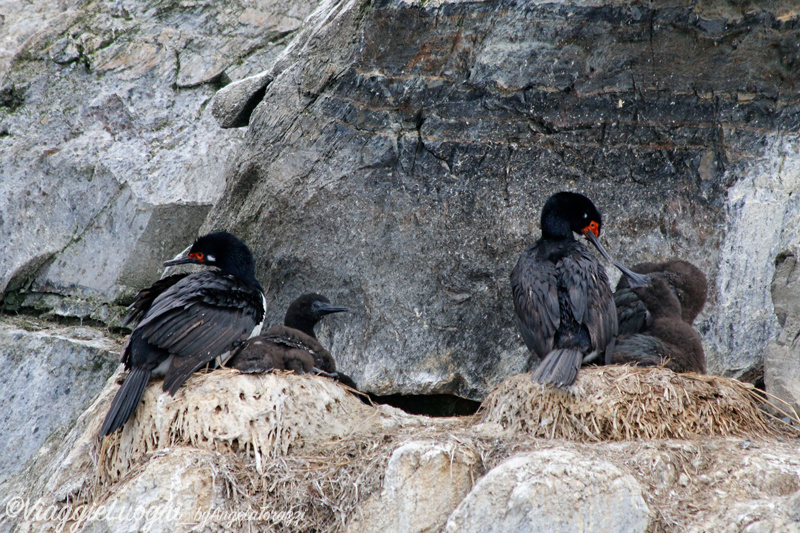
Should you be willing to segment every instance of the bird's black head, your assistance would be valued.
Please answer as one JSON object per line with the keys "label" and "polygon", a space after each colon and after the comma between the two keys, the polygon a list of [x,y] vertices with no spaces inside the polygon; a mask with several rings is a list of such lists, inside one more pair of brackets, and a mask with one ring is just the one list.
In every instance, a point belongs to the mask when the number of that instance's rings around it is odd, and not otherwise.
{"label": "bird's black head", "polygon": [[332,313],[349,311],[348,307],[341,307],[332,305],[326,297],[315,293],[309,293],[301,296],[292,302],[289,307],[285,316],[284,325],[301,331],[315,338],[314,330],[314,326],[325,316]]}
{"label": "bird's black head", "polygon": [[642,287],[651,281],[647,276],[635,273],[620,263],[613,260],[598,239],[602,226],[602,217],[598,210],[588,198],[578,193],[568,192],[559,192],[550,197],[543,208],[541,218],[542,238],[561,239],[574,239],[572,232],[580,233],[592,243],[606,260],[614,264],[629,280],[631,288]]}
{"label": "bird's black head", "polygon": [[541,216],[541,227],[543,237],[565,239],[573,239],[572,232],[586,236],[590,231],[595,237],[599,237],[602,226],[602,219],[601,215],[593,203],[584,195],[572,192],[558,192],[550,197],[544,205]]}
{"label": "bird's black head", "polygon": [[164,262],[164,266],[172,266],[182,264],[199,264],[218,267],[222,272],[233,275],[245,281],[258,285],[255,279],[255,264],[253,256],[246,244],[230,233],[224,231],[209,234],[199,237],[192,246],[186,257]]}

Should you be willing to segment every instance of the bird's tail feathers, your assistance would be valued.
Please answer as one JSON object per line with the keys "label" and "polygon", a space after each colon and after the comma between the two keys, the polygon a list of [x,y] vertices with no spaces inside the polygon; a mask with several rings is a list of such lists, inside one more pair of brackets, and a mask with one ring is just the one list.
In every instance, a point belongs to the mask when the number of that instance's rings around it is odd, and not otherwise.
{"label": "bird's tail feathers", "polygon": [[113,399],[100,431],[100,436],[104,437],[112,433],[123,426],[135,411],[139,404],[143,395],[151,374],[150,370],[134,367],[130,372]]}
{"label": "bird's tail feathers", "polygon": [[580,351],[573,349],[555,349],[549,353],[539,365],[533,373],[532,380],[541,384],[551,384],[559,387],[563,387],[571,385],[575,382],[578,372],[583,360],[583,355]]}

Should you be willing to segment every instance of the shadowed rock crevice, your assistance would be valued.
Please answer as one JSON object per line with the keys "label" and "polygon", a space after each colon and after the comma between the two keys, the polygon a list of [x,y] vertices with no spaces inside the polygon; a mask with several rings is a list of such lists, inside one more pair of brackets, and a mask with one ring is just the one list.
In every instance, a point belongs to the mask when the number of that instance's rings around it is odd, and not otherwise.
{"label": "shadowed rock crevice", "polygon": [[476,413],[481,404],[478,402],[446,394],[422,395],[388,395],[382,396],[370,393],[369,397],[374,403],[390,405],[413,415],[423,415],[436,417],[469,416]]}

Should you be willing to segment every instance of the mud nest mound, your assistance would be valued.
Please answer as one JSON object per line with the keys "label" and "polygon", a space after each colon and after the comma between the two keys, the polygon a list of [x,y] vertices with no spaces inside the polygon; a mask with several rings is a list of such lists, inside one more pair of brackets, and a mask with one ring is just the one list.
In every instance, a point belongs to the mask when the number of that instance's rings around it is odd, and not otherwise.
{"label": "mud nest mound", "polygon": [[479,414],[481,421],[500,424],[505,430],[540,438],[560,438],[584,442],[674,438],[687,439],[699,436],[778,436],[782,434],[798,436],[796,427],[768,414],[759,406],[768,400],[751,385],[727,378],[690,373],[677,374],[665,368],[640,368],[629,366],[609,366],[582,369],[575,384],[566,391],[532,382],[530,374],[517,375],[506,380],[488,396]]}

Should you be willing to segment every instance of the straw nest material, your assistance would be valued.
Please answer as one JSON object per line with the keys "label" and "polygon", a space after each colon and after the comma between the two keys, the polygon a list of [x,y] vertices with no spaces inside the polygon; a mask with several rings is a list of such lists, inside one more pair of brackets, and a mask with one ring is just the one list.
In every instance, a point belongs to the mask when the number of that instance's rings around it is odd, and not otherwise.
{"label": "straw nest material", "polygon": [[687,439],[699,436],[773,436],[785,432],[796,435],[791,425],[773,422],[759,406],[764,400],[753,386],[733,379],[691,373],[677,374],[665,368],[640,368],[629,366],[609,366],[582,369],[574,386],[566,391],[532,382],[530,374],[517,375],[508,379],[489,395],[482,407],[482,422],[500,424],[505,430],[541,438],[560,438],[585,442],[609,440],[654,439],[672,438]]}
{"label": "straw nest material", "polygon": [[324,443],[340,440],[352,434],[376,429],[395,420],[412,418],[399,411],[392,418],[362,403],[342,386],[330,380],[307,375],[279,374],[242,375],[238,371],[223,370],[195,376],[173,398],[162,392],[160,382],[153,383],[146,390],[141,404],[122,432],[114,434],[104,441],[102,475],[109,480],[117,479],[143,458],[159,450],[175,446],[189,446],[209,451],[240,454],[253,459],[256,471],[262,473],[267,460],[293,453],[314,443]]}
{"label": "straw nest material", "polygon": [[[106,504],[115,497],[117,487],[140,476],[152,460],[180,450],[197,450],[198,457],[209,457],[214,479],[222,481],[228,507],[238,512],[249,509],[280,515],[293,512],[303,520],[266,524],[275,532],[318,531],[341,531],[359,504],[380,488],[386,464],[395,448],[407,440],[421,438],[445,442],[456,428],[463,430],[471,424],[465,419],[432,419],[412,416],[392,407],[367,405],[340,384],[322,377],[281,373],[253,375],[226,370],[194,375],[173,398],[161,392],[161,382],[151,383],[137,411],[121,432],[102,440],[94,483],[78,498]],[[94,443],[105,410],[101,409],[87,432]],[[454,443],[454,452],[470,444]]]}

